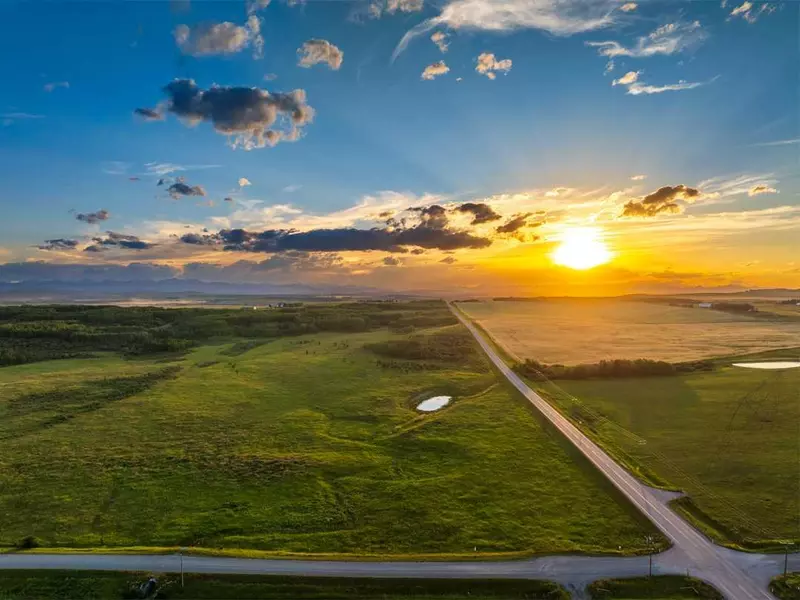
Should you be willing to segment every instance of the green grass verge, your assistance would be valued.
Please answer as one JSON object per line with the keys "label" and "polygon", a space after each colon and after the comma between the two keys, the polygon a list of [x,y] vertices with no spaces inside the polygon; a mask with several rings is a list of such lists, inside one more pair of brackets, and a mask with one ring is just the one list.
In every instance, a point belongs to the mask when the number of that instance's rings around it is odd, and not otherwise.
{"label": "green grass verge", "polygon": [[688,577],[667,575],[663,576],[645,577],[625,579],[607,579],[594,582],[588,588],[591,598],[595,600],[615,599],[620,600],[679,600],[695,598],[701,598],[715,600],[722,600],[723,596],[715,589],[706,583],[696,579]]}
{"label": "green grass verge", "polygon": [[0,600],[109,600],[139,598],[138,589],[152,577],[156,579],[156,593],[152,598],[216,599],[303,600],[372,599],[395,600],[501,600],[532,599],[565,600],[570,597],[559,585],[550,582],[513,580],[432,580],[329,578],[302,577],[185,574],[183,588],[179,575],[93,571],[57,571],[16,570],[0,572]]}
{"label": "green grass verge", "polygon": [[789,573],[788,575],[778,577],[772,580],[770,587],[770,591],[777,597],[782,600],[800,600],[800,573]]}
{"label": "green grass verge", "polygon": [[[408,337],[382,329],[358,334],[324,333],[276,339],[265,345],[232,345],[243,341],[197,347],[180,360],[180,373],[134,395],[106,402],[104,377],[137,376],[165,368],[157,359],[124,360],[108,355],[93,359],[43,362],[0,369],[0,385],[11,392],[0,396],[0,514],[5,515],[0,544],[10,547],[30,535],[46,548],[110,550],[144,546],[158,551],[185,545],[209,552],[318,557],[458,557],[493,558],[567,552],[628,554],[647,551],[644,536],[653,529],[619,500],[593,469],[576,464],[573,451],[498,380],[477,352],[460,360],[425,359],[426,370],[414,370],[412,361],[391,361],[389,366],[364,346]],[[93,410],[74,411],[69,402],[27,403],[25,412],[13,409],[19,398],[33,393],[75,399],[66,390],[92,391]],[[434,414],[417,413],[415,403],[427,394],[452,394],[453,403]],[[462,331],[460,326],[416,330],[414,336]],[[72,417],[43,428],[65,411]]]}

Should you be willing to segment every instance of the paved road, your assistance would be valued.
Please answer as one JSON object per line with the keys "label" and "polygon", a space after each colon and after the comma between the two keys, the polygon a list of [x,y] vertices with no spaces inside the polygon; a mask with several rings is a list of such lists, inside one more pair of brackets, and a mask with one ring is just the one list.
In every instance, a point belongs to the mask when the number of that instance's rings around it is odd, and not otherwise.
{"label": "paved road", "polygon": [[[579,596],[587,584],[600,578],[641,576],[647,573],[648,557],[610,557],[556,556],[514,561],[438,562],[387,562],[271,560],[167,555],[80,554],[13,554],[0,554],[0,569],[50,569],[179,572],[181,568],[188,573],[301,575],[324,576],[430,578],[504,578],[547,579],[563,584]],[[712,583],[730,599],[743,600],[774,598],[765,591],[768,581],[783,570],[783,556],[739,553],[715,546],[683,521],[667,507],[670,495],[643,485],[627,473],[516,376],[503,362],[469,322],[463,321],[498,369],[574,444],[662,531],[674,542],[674,548],[653,557],[653,567],[656,574],[690,574]],[[800,555],[791,555],[789,568],[800,572]]]}
{"label": "paved road", "polygon": [[761,579],[741,568],[739,563],[731,559],[731,555],[712,543],[670,509],[664,501],[662,496],[640,482],[618,464],[540,396],[536,393],[514,372],[510,369],[474,325],[457,310],[453,309],[454,313],[469,330],[497,369],[576,447],[612,482],[630,502],[652,521],[655,526],[673,542],[676,557],[693,574],[713,584],[728,598],[745,600],[774,598],[765,588]]}

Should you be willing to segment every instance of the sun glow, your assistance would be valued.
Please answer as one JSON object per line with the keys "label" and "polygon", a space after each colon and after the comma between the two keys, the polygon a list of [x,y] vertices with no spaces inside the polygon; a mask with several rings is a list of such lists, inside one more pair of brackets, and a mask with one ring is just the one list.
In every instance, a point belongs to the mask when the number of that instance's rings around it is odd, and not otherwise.
{"label": "sun glow", "polygon": [[565,230],[561,235],[560,244],[551,255],[552,261],[559,265],[578,270],[586,270],[609,262],[613,256],[606,243],[602,238],[602,233],[598,228],[582,227],[576,227]]}

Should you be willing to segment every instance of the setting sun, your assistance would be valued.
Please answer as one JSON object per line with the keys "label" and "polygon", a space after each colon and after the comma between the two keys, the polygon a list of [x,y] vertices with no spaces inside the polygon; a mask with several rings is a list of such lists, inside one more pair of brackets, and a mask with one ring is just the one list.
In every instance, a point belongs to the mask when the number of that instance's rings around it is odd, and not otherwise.
{"label": "setting sun", "polygon": [[578,270],[589,269],[609,262],[613,256],[601,236],[601,232],[596,228],[588,228],[582,227],[568,229],[564,231],[560,238],[560,243],[552,255],[552,260],[559,265]]}

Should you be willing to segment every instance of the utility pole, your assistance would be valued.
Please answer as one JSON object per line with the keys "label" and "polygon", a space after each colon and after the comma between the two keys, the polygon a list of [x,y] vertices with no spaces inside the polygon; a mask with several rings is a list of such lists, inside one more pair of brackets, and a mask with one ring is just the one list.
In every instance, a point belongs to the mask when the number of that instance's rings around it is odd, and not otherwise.
{"label": "utility pole", "polygon": [[784,572],[784,576],[788,576],[788,566],[789,550],[791,543],[786,543],[785,546],[785,553]]}
{"label": "utility pole", "polygon": [[182,547],[179,549],[180,563],[181,588],[184,588],[184,580],[183,559],[183,553],[185,549],[185,548]]}
{"label": "utility pole", "polygon": [[654,546],[654,540],[652,535],[649,534],[645,536],[645,540],[648,546],[649,558],[649,577],[652,577],[653,574],[652,569],[652,562]]}

